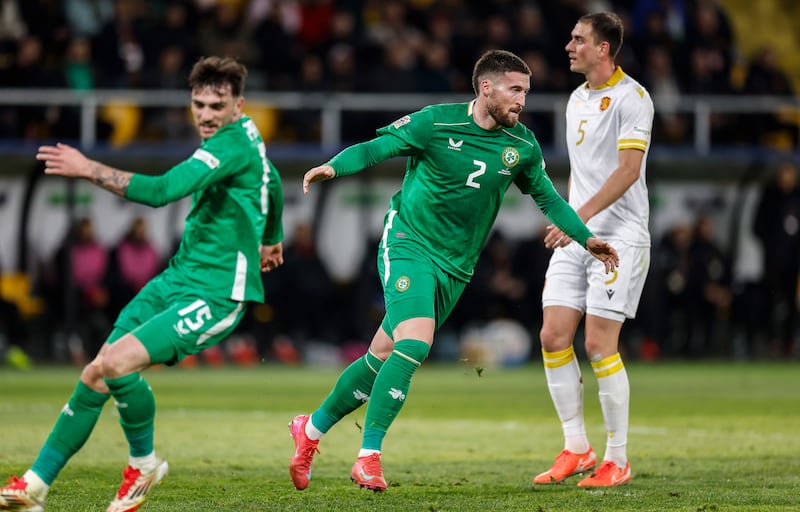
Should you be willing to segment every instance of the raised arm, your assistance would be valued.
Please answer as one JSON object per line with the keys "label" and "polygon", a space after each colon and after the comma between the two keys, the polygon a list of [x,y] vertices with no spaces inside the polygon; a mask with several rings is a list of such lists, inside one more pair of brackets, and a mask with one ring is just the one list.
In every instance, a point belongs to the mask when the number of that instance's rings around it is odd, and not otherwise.
{"label": "raised arm", "polygon": [[66,144],[58,143],[54,146],[40,146],[35,159],[45,162],[45,174],[62,176],[72,178],[83,178],[121,197],[125,198],[133,173],[117,169],[88,158],[80,151]]}
{"label": "raised arm", "polygon": [[311,183],[328,180],[340,176],[356,173],[392,157],[409,155],[414,153],[415,149],[403,139],[391,134],[383,134],[371,140],[351,146],[343,150],[326,163],[311,169],[305,173],[303,180],[303,193],[307,194]]}

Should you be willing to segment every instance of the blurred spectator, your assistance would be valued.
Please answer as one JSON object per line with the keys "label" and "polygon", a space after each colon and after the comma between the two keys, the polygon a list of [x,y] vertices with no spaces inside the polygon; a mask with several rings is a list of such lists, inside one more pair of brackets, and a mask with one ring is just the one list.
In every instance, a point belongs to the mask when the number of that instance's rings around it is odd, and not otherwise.
{"label": "blurred spectator", "polygon": [[301,43],[307,52],[313,53],[322,50],[325,46],[330,37],[331,33],[332,22],[335,12],[335,3],[331,0],[307,0],[300,3],[300,24],[297,35]]}
{"label": "blurred spectator", "polygon": [[513,47],[512,42],[513,33],[510,21],[500,13],[496,13],[490,15],[483,20],[484,24],[483,46],[478,50],[480,54],[489,49],[504,49]]}
{"label": "blurred spectator", "polygon": [[715,0],[698,0],[690,17],[687,41],[687,45],[691,50],[688,57],[689,68],[682,71],[681,75],[687,80],[684,88],[688,94],[727,94],[732,92],[730,77],[734,51],[733,38],[731,26],[724,12]]}
{"label": "blurred spectator", "polygon": [[[766,46],[759,49],[754,56],[747,73],[742,93],[756,95],[770,95],[786,97],[788,101],[794,100],[794,91],[788,75],[780,68],[777,57],[773,48]],[[768,144],[791,148],[798,140],[798,119],[792,119],[792,114],[797,112],[787,105],[788,115],[783,115],[779,112],[772,114],[761,114],[748,117],[749,122],[745,124],[752,132],[750,141],[755,144]]]}
{"label": "blurred spectator", "polygon": [[395,41],[382,47],[382,56],[379,62],[369,70],[368,89],[374,91],[401,93],[412,93],[417,91],[417,55],[412,45],[402,41]]}
{"label": "blurred spectator", "polygon": [[[339,343],[337,336],[337,326],[341,321],[337,306],[340,300],[334,283],[323,263],[317,250],[313,230],[310,224],[300,222],[295,226],[291,240],[284,248],[284,264],[274,271],[263,274],[265,285],[274,301],[277,321],[281,324],[281,331],[289,337],[298,348],[309,341],[323,341],[329,343]],[[308,321],[308,311],[315,311],[315,318],[313,322]]]}
{"label": "blurred spectator", "polygon": [[[185,106],[166,106],[154,108],[144,109],[144,118],[140,138],[153,141],[169,140],[174,142],[183,141],[197,141],[197,132],[191,121],[191,114]],[[191,62],[187,61],[186,48],[176,45],[169,45],[162,48],[157,57],[158,66],[155,72],[149,73],[143,83],[147,88],[156,89],[176,90],[184,88],[186,84],[186,78]]]}
{"label": "blurred spectator", "polygon": [[511,244],[501,231],[495,229],[491,234],[475,265],[473,277],[465,289],[454,313],[454,322],[459,324],[459,328],[474,322],[481,323],[496,319],[507,318],[528,322],[531,312],[521,308],[521,302],[528,292],[527,284],[522,277],[516,274],[513,264],[513,252]]}
{"label": "blurred spectator", "polygon": [[[183,57],[184,65],[195,62],[199,56],[197,47],[195,26],[196,22],[196,14],[191,3],[185,0],[171,0],[164,8],[163,16],[157,18],[149,29],[144,48],[145,52],[145,63],[150,71],[157,71],[153,69],[167,48],[178,48]],[[183,80],[178,82],[174,77],[170,78],[176,88],[185,88],[185,74]],[[147,83],[152,85],[153,78]]]}
{"label": "blurred spectator", "polygon": [[787,161],[780,164],[773,181],[764,188],[755,219],[754,232],[762,244],[764,259],[764,277],[768,290],[771,316],[767,319],[769,335],[774,355],[789,355],[793,352],[797,318],[797,301],[798,279],[800,271],[800,188],[798,188],[798,167],[792,162]]}
{"label": "blurred spectator", "polygon": [[[214,55],[238,59],[251,68],[258,60],[258,54],[262,49],[255,45],[251,33],[242,29],[243,23],[243,14],[242,5],[237,2],[222,1],[215,4],[208,15],[201,20],[197,33],[199,52],[203,55]],[[267,47],[263,51],[270,51]]]}
{"label": "blurred spectator", "polygon": [[23,18],[19,4],[17,0],[2,0],[0,3],[0,13],[3,13],[0,17],[0,40],[13,39],[18,39],[27,33],[27,26]]}
{"label": "blurred spectator", "polygon": [[730,287],[731,274],[728,259],[715,240],[715,232],[712,217],[701,214],[695,222],[692,242],[689,250],[690,264],[686,299],[689,331],[684,349],[685,355],[693,357],[705,357],[727,351],[730,347],[719,347],[718,343],[725,337],[720,331],[722,320],[728,320],[732,298]]}
{"label": "blurred spectator", "polygon": [[631,35],[643,40],[647,37],[639,37],[643,34],[652,34],[652,23],[657,22],[663,26],[663,32],[669,40],[681,41],[685,38],[688,20],[689,2],[682,0],[635,0],[632,14],[633,28]]}
{"label": "blurred spectator", "polygon": [[542,324],[542,309],[541,298],[547,267],[553,251],[545,247],[544,240],[546,234],[545,225],[541,230],[531,237],[521,240],[517,245],[513,255],[512,266],[514,274],[520,278],[526,287],[517,307],[521,314],[518,319],[533,337],[539,332]]}
{"label": "blurred spectator", "polygon": [[47,62],[56,61],[63,55],[64,46],[69,37],[75,37],[74,33],[70,31],[64,11],[65,4],[64,0],[27,0],[18,2],[26,28],[26,34],[37,38],[42,42]]}
{"label": "blurred spectator", "polygon": [[[55,76],[45,64],[42,44],[37,36],[25,36],[18,41],[14,64],[9,71],[6,85],[18,88],[41,88],[52,87],[56,80]],[[45,138],[49,136],[48,108],[43,106],[32,106],[20,106],[15,108],[17,128],[16,137],[28,140]]]}
{"label": "blurred spectator", "polygon": [[360,78],[357,67],[356,56],[356,49],[352,45],[343,42],[333,46],[327,51],[325,63],[326,71],[325,81],[327,90],[335,92],[353,92],[361,89]]}
{"label": "blurred spectator", "polygon": [[111,327],[107,309],[109,305],[109,296],[105,281],[109,257],[108,250],[95,239],[94,224],[89,217],[80,218],[67,235],[55,255],[47,275],[45,295],[49,310],[53,316],[61,333],[67,339],[69,354],[75,364],[85,362],[86,353],[96,353],[105,340],[105,336]]}
{"label": "blurred spectator", "polygon": [[145,67],[145,51],[143,42],[147,40],[147,33],[142,16],[142,5],[136,0],[113,0],[114,16],[103,24],[99,32],[93,39],[93,51],[96,67],[102,87],[123,88],[140,88],[143,83]]}
{"label": "blurred spectator", "polygon": [[422,31],[408,22],[408,7],[403,0],[383,0],[375,5],[376,16],[365,19],[366,40],[383,48],[399,43],[403,43],[408,46],[413,54],[424,51],[424,37]]}
{"label": "blurred spectator", "polygon": [[161,257],[149,239],[146,220],[141,217],[135,217],[131,223],[129,230],[116,246],[111,251],[108,258],[108,268],[106,279],[109,295],[110,317],[116,317],[124,306],[132,299],[147,282],[161,271],[163,267]]}
{"label": "blurred spectator", "polygon": [[[64,58],[58,71],[53,78],[53,86],[84,92],[94,90],[97,85],[97,79],[96,72],[92,57],[92,44],[90,38],[80,36],[70,38],[67,42]],[[53,106],[48,109],[48,121],[50,128],[49,137],[65,140],[77,139],[81,129],[81,110],[79,106],[68,105]],[[95,124],[95,132],[97,140],[108,140],[113,126],[99,115]]]}
{"label": "blurred spectator", "polygon": [[70,34],[75,37],[94,37],[99,35],[104,26],[113,20],[115,13],[114,6],[115,0],[63,0],[64,12],[68,25]]}
{"label": "blurred spectator", "polygon": [[651,280],[655,280],[655,286],[659,291],[655,293],[662,308],[661,314],[656,316],[655,334],[662,353],[669,355],[675,355],[688,346],[689,339],[687,290],[691,263],[690,256],[690,249],[692,242],[692,232],[689,226],[681,223],[674,226],[667,231],[659,242],[657,251],[653,251],[653,272]]}
{"label": "blurred spectator", "polygon": [[677,78],[673,72],[670,56],[666,49],[658,46],[652,46],[646,56],[645,70],[642,79],[643,84],[651,93],[655,108],[655,114],[653,136],[654,142],[670,144],[685,144],[689,142],[689,122],[685,114],[677,110],[681,102],[681,93]]}
{"label": "blurred spectator", "polygon": [[531,51],[535,51],[545,56],[554,54],[554,46],[561,46],[551,42],[551,36],[541,12],[541,10],[536,3],[526,3],[521,5],[514,15],[514,19],[515,29],[513,33],[513,46],[512,50],[519,55],[521,55]]}
{"label": "blurred spectator", "polygon": [[423,54],[421,66],[417,69],[417,78],[416,82],[419,91],[438,93],[442,93],[453,92],[457,85],[457,77],[450,67],[450,49],[444,43],[433,41],[427,44],[426,52]]}
{"label": "blurred spectator", "polygon": [[252,40],[253,44],[260,48],[260,52],[257,63],[259,68],[265,75],[265,88],[272,90],[286,90],[291,88],[298,70],[297,63],[301,61],[303,56],[303,47],[294,36],[291,23],[287,21],[286,13],[288,9],[285,2],[272,2],[264,17],[253,29]]}
{"label": "blurred spectator", "polygon": [[63,83],[70,89],[81,91],[88,91],[94,89],[96,84],[95,79],[95,71],[92,62],[92,52],[91,41],[85,37],[80,36],[69,39],[67,43],[62,71],[63,71]]}

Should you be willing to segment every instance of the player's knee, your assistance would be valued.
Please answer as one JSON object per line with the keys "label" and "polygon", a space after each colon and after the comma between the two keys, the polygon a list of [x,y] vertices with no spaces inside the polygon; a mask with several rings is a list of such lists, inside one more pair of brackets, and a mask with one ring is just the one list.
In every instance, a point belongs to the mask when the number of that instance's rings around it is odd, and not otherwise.
{"label": "player's knee", "polygon": [[585,351],[588,359],[595,362],[599,361],[617,352],[617,347],[608,343],[589,337],[587,337],[584,343]]}
{"label": "player's knee", "polygon": [[105,378],[118,378],[128,374],[132,371],[128,362],[122,355],[120,351],[114,350],[108,350],[102,361],[102,376]]}
{"label": "player's knee", "polygon": [[95,359],[84,367],[81,374],[80,379],[85,385],[98,392],[106,392],[106,386],[103,378],[102,359]]}
{"label": "player's knee", "polygon": [[544,325],[540,331],[540,339],[543,350],[550,352],[554,352],[564,350],[570,346],[572,342],[571,336],[566,333],[559,330],[548,325]]}

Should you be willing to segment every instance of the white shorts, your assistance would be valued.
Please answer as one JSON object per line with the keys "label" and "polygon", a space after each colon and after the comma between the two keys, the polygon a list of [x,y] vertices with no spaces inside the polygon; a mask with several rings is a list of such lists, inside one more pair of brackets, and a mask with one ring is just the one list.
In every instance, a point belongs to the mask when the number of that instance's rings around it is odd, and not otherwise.
{"label": "white shorts", "polygon": [[612,273],[606,273],[604,265],[576,242],[554,251],[547,269],[542,297],[542,306],[566,306],[593,315],[622,322],[627,318],[634,318],[636,313],[650,264],[650,247],[628,246],[623,242],[615,241],[610,244],[615,248],[619,256],[619,267]]}

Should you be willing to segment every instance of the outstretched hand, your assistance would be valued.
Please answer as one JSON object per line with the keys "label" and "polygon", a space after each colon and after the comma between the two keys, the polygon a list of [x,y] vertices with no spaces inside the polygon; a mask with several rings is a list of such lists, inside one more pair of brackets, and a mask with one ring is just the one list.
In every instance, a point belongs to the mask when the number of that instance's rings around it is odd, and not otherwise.
{"label": "outstretched hand", "polygon": [[553,224],[546,226],[546,234],[544,240],[544,244],[547,249],[553,249],[561,247],[565,247],[571,243],[574,240]]}
{"label": "outstretched hand", "polygon": [[604,263],[606,273],[610,273],[619,266],[619,257],[615,249],[608,243],[596,237],[591,237],[586,240],[586,249],[597,259]]}
{"label": "outstretched hand", "polygon": [[303,179],[303,193],[308,194],[310,184],[331,179],[335,177],[335,170],[329,165],[325,164],[314,168],[313,168],[306,172]]}
{"label": "outstretched hand", "polygon": [[40,146],[36,155],[36,159],[45,162],[45,174],[69,177],[87,177],[91,161],[78,150],[66,144],[58,143],[54,146]]}

